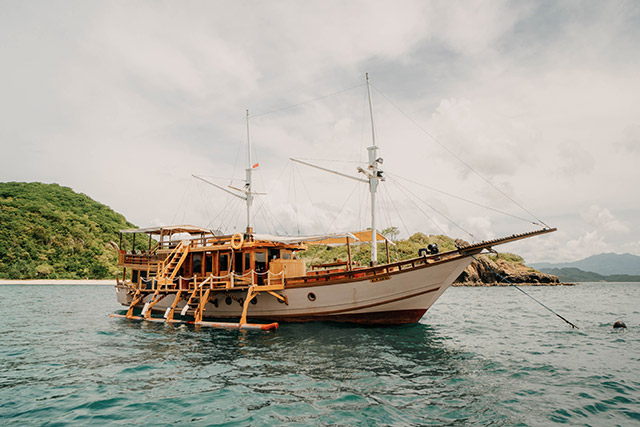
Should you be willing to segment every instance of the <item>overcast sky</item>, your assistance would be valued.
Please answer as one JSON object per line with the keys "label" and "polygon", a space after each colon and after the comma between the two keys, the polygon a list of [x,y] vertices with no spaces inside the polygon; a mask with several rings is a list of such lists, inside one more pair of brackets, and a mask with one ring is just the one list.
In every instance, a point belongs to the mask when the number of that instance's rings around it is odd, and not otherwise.
{"label": "overcast sky", "polygon": [[354,175],[371,142],[371,124],[366,103],[365,71],[371,76],[376,138],[388,178],[380,189],[380,226],[398,226],[402,238],[415,232],[444,233],[472,241],[536,229],[537,218],[560,231],[499,248],[523,255],[528,262],[577,260],[599,252],[640,253],[640,2],[612,1],[511,2],[491,1],[154,1],[0,1],[0,180],[59,183],[107,204],[138,226],[190,223],[232,232],[246,226],[242,202],[190,177],[197,173],[223,185],[241,185],[246,165],[246,108],[251,112],[252,161],[259,163],[254,189],[268,194],[254,202],[254,226],[259,232],[299,234],[368,227],[367,186],[289,162],[289,157],[303,158]]}

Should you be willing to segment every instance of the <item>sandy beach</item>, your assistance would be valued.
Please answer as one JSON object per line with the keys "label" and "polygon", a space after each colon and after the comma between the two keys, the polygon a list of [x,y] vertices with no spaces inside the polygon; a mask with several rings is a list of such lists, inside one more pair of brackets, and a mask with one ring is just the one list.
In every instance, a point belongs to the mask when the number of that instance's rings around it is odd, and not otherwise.
{"label": "sandy beach", "polygon": [[115,279],[97,280],[93,280],[89,279],[85,280],[61,279],[52,280],[50,279],[32,279],[30,280],[0,280],[0,285],[108,285],[115,286]]}

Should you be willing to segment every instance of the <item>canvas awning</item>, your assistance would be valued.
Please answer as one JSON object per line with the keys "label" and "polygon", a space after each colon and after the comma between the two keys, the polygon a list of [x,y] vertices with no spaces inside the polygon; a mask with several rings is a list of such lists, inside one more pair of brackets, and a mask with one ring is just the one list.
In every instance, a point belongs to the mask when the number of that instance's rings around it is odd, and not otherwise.
{"label": "canvas awning", "polygon": [[316,244],[325,244],[323,243],[316,243],[330,239],[334,239],[337,241],[341,241],[344,245],[347,237],[352,241],[359,240],[351,233],[334,233],[332,234],[301,236],[282,236],[263,234],[253,234],[253,239],[261,241],[268,241],[289,244],[303,243]]}
{"label": "canvas awning", "polygon": [[[371,243],[371,230],[363,230],[365,231],[360,231],[348,233],[349,235],[349,243],[354,244]],[[326,245],[330,246],[345,245],[346,243],[346,236],[342,237],[329,237],[325,239],[321,240],[307,242],[310,244]],[[394,246],[396,244],[378,232],[376,232],[376,242],[382,242],[386,241]]]}
{"label": "canvas awning", "polygon": [[[324,245],[333,246],[346,245],[347,237],[350,244],[358,244],[371,242],[371,231],[366,231],[352,232],[336,233],[320,235],[302,236],[281,236],[261,234],[253,234],[254,240],[259,240],[270,241],[288,244],[305,243],[315,245]],[[379,233],[377,233],[377,242],[386,241],[393,245],[396,245],[391,241]]]}
{"label": "canvas awning", "polygon": [[214,234],[212,230],[196,226],[188,225],[174,225],[170,226],[164,226],[144,228],[132,229],[121,230],[120,232],[129,234],[134,233],[144,233],[153,235],[168,234],[186,233],[194,235],[195,234]]}

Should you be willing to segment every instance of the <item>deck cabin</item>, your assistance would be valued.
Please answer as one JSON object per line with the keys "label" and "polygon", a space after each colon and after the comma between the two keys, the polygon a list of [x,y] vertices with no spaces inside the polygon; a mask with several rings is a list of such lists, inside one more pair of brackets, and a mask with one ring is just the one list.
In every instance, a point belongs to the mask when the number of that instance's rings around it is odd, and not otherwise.
{"label": "deck cabin", "polygon": [[[251,233],[228,235],[216,235],[210,230],[196,226],[180,225],[162,227],[122,230],[121,234],[118,264],[123,270],[122,281],[148,288],[154,286],[154,282],[165,286],[189,289],[209,277],[213,277],[220,282],[230,282],[231,288],[241,284],[261,284],[276,278],[306,275],[305,261],[296,258],[296,252],[306,249],[306,245],[298,239],[292,239],[292,242],[257,239],[258,236]],[[136,234],[147,234],[149,241],[148,249],[144,251],[127,250],[122,247],[122,234],[133,234],[134,246]]]}

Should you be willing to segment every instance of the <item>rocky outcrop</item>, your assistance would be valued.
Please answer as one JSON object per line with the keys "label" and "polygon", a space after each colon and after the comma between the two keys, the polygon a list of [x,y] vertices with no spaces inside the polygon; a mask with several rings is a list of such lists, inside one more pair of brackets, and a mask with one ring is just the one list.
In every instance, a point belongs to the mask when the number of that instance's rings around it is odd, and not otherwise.
{"label": "rocky outcrop", "polygon": [[485,255],[479,255],[465,270],[454,283],[453,286],[508,286],[510,285],[499,277],[498,274],[516,285],[539,285],[546,286],[561,285],[558,277],[548,274],[542,273],[528,266],[521,262],[515,262]]}

